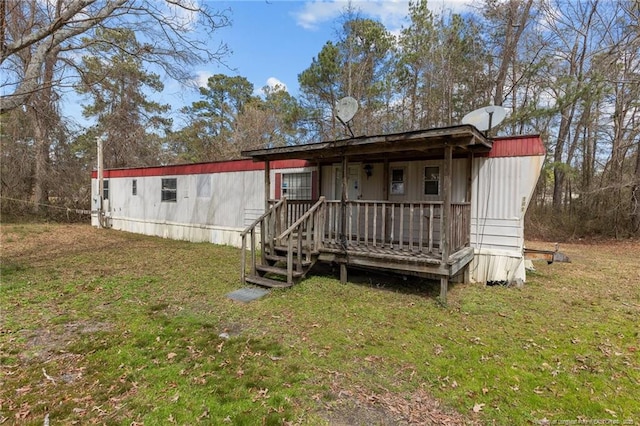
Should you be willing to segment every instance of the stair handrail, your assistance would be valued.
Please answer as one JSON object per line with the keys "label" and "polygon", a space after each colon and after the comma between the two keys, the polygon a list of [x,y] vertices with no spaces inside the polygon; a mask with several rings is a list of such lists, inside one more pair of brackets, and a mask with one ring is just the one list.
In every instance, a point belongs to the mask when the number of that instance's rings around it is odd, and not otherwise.
{"label": "stair handrail", "polygon": [[[317,210],[324,211],[320,209],[325,205],[325,197],[321,196],[315,204],[308,210],[286,230],[275,239],[280,243],[284,238],[289,237],[287,243],[287,283],[292,286],[293,282],[293,271],[294,261],[293,238],[291,238],[294,231],[302,226],[307,221],[311,219]],[[302,269],[302,259],[303,255],[302,246],[302,239],[300,234],[297,239],[297,250],[295,258],[296,270],[301,271]],[[316,220],[316,231],[318,227],[324,231],[324,219]],[[315,234],[321,239],[325,232]],[[316,249],[318,248],[319,242],[316,238]]]}
{"label": "stair handrail", "polygon": [[277,240],[281,240],[289,235],[312,214],[323,205],[325,201],[325,197],[321,196],[316,203],[288,228],[280,234],[277,238]]}
{"label": "stair handrail", "polygon": [[[240,233],[241,241],[241,282],[245,284],[246,268],[246,240],[247,234],[251,233],[251,274],[255,275],[256,271],[256,252],[255,229],[258,225],[263,223],[272,213],[277,211],[283,204],[286,205],[286,197],[284,197],[271,207],[264,213],[250,224],[245,230]],[[261,233],[262,255],[264,258],[265,242],[265,226],[261,226]]]}

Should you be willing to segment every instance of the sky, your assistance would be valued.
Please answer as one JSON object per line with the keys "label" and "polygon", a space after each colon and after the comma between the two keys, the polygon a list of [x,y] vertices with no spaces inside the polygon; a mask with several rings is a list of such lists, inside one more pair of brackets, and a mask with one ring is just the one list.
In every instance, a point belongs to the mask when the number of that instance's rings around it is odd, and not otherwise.
{"label": "sky", "polygon": [[[216,10],[228,10],[232,25],[215,31],[210,42],[213,50],[223,41],[232,51],[224,60],[225,64],[212,63],[196,66],[193,71],[197,84],[204,86],[209,76],[219,73],[228,75],[245,77],[254,85],[255,93],[260,95],[260,89],[267,85],[281,84],[295,97],[299,96],[298,75],[309,67],[326,42],[336,40],[340,17],[348,3],[344,0],[315,0],[311,1],[291,0],[239,0],[231,1],[205,0],[209,8]],[[392,33],[398,34],[402,26],[407,24],[408,0],[352,0],[352,7],[359,11],[359,16],[378,20]],[[161,94],[153,96],[154,100],[172,105],[174,119],[179,119],[178,109],[200,99],[197,90],[171,80],[164,80],[165,88]],[[437,13],[447,10],[464,12],[472,0],[431,0],[427,4]],[[80,108],[77,102],[73,102],[68,108],[76,120],[81,121]]]}
{"label": "sky", "polygon": [[[208,5],[220,9],[229,9],[233,25],[215,32],[214,36],[227,43],[233,52],[225,61],[234,71],[218,66],[198,69],[197,72],[204,83],[209,75],[216,73],[233,73],[247,78],[257,89],[276,82],[283,84],[292,95],[298,96],[298,75],[308,67],[326,42],[336,39],[340,17],[349,3],[343,0],[305,1],[277,0],[241,1],[214,1]],[[383,23],[388,30],[398,34],[402,25],[407,25],[408,1],[404,0],[352,0],[352,6],[361,12],[361,16],[378,20]],[[464,9],[469,0],[433,0],[428,3],[435,10],[440,11],[444,8],[460,11]]]}

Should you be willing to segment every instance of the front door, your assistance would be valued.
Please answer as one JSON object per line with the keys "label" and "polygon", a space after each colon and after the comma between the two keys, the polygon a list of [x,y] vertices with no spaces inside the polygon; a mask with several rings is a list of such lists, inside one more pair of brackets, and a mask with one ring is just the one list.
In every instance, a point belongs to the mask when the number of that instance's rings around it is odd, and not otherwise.
{"label": "front door", "polygon": [[[347,195],[347,200],[357,200],[361,198],[361,186],[360,171],[361,167],[357,163],[352,165],[348,165]],[[342,167],[337,165],[334,169],[335,182],[334,193],[334,199],[339,200],[341,199],[342,189]]]}

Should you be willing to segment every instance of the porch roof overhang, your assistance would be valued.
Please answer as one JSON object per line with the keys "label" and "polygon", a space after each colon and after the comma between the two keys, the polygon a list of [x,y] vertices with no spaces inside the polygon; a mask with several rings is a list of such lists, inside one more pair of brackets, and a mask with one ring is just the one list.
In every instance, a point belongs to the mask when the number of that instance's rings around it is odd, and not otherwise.
{"label": "porch roof overhang", "polygon": [[375,136],[359,136],[353,138],[294,146],[289,146],[247,151],[242,152],[243,156],[252,157],[254,161],[268,161],[292,159],[300,159],[325,163],[337,162],[346,156],[351,161],[370,161],[413,159],[444,156],[445,147],[453,147],[453,155],[490,152],[493,142],[472,125],[459,125],[455,126]]}

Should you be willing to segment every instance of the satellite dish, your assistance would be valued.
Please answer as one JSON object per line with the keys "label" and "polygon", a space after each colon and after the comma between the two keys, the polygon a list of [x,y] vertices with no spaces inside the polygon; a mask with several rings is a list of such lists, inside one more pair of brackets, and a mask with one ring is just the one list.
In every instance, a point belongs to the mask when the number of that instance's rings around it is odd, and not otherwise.
{"label": "satellite dish", "polygon": [[345,126],[353,117],[358,109],[358,104],[357,100],[352,97],[348,96],[339,100],[336,105],[336,116]]}
{"label": "satellite dish", "polygon": [[462,123],[473,125],[480,131],[487,131],[501,123],[506,118],[506,109],[500,106],[489,105],[491,106],[482,107],[466,114],[462,119]]}

